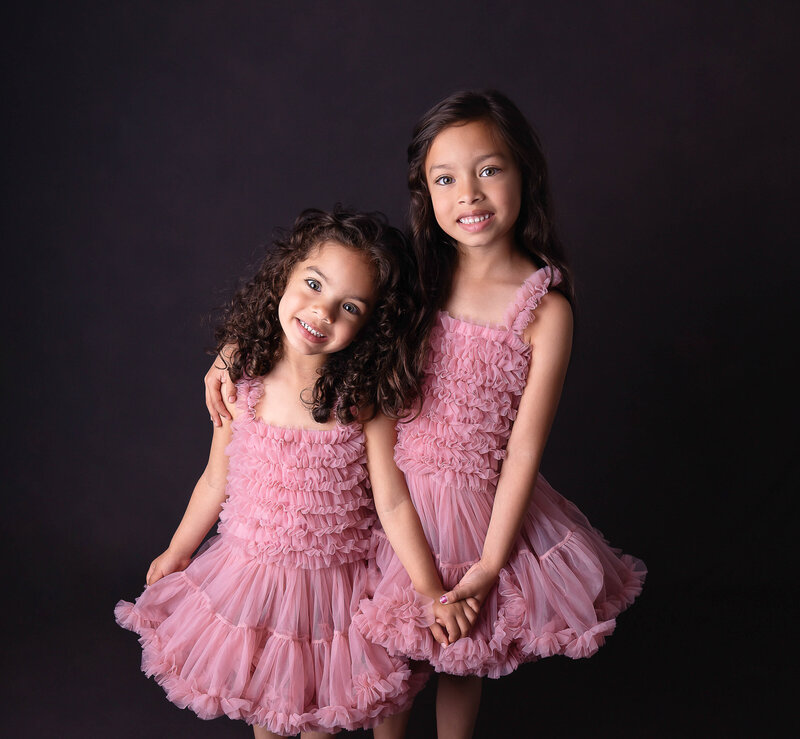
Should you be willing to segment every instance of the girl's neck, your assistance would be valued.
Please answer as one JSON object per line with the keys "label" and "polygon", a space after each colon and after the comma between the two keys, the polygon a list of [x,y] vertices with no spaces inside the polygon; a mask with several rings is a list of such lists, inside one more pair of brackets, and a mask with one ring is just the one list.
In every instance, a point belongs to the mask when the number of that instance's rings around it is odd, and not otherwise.
{"label": "girl's neck", "polygon": [[501,325],[505,317],[507,308],[517,293],[521,284],[535,268],[535,264],[517,249],[482,249],[459,249],[459,254],[446,307],[447,312],[454,316],[477,323]]}
{"label": "girl's neck", "polygon": [[454,278],[476,281],[497,280],[506,281],[510,275],[516,274],[518,270],[526,268],[531,262],[511,243],[500,243],[495,245],[476,247],[466,247],[459,244],[457,248],[458,255]]}
{"label": "girl's neck", "polygon": [[270,425],[282,427],[318,429],[336,426],[335,419],[321,424],[315,422],[305,401],[311,400],[311,391],[318,377],[318,371],[326,359],[326,355],[309,356],[305,355],[298,355],[287,348],[281,358],[273,367],[264,379],[264,394],[256,409],[257,416]]}
{"label": "girl's neck", "polygon": [[326,355],[302,355],[295,352],[290,347],[284,346],[283,355],[273,368],[269,374],[279,376],[282,381],[300,387],[312,387],[319,375],[319,371],[325,363]]}

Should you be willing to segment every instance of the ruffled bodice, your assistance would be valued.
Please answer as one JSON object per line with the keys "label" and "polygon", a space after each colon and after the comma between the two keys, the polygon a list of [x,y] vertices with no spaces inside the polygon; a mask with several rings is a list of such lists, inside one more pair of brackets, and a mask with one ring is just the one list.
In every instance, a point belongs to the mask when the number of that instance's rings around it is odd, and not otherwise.
{"label": "ruffled bodice", "polygon": [[409,422],[398,424],[398,440],[395,457],[398,467],[406,473],[431,475],[441,482],[443,491],[457,485],[470,490],[478,490],[496,482],[510,432],[526,382],[532,349],[520,335],[533,316],[533,312],[550,286],[560,283],[560,273],[543,268],[534,273],[523,284],[506,312],[505,326],[483,325],[459,319],[441,311],[430,336],[429,358],[425,374],[421,414]]}
{"label": "ruffled bodice", "polygon": [[243,412],[234,422],[234,436],[226,451],[229,457],[228,496],[220,516],[219,534],[235,538],[248,555],[260,561],[308,569],[326,567],[364,559],[369,549],[370,528],[375,520],[374,507],[368,489],[363,431],[355,424],[320,430],[291,428],[269,425],[255,417],[255,407],[263,392],[263,383],[258,380],[248,380],[239,384],[239,405]]}

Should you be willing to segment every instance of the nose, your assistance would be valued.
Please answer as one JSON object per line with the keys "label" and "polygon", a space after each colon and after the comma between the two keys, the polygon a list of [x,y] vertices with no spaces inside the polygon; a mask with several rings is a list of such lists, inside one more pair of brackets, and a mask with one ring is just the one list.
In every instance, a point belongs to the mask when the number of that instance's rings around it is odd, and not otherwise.
{"label": "nose", "polygon": [[482,199],[482,195],[479,181],[475,178],[470,177],[461,179],[461,188],[459,194],[459,204],[471,204],[479,201]]}
{"label": "nose", "polygon": [[330,324],[333,320],[333,312],[330,306],[323,300],[319,300],[312,308],[312,312],[323,322]]}

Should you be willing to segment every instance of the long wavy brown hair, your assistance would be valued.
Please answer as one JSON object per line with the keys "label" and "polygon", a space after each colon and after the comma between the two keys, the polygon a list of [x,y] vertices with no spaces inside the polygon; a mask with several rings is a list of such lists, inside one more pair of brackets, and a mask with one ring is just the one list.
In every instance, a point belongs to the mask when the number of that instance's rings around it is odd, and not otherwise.
{"label": "long wavy brown hair", "polygon": [[324,242],[332,241],[366,254],[373,266],[378,300],[366,323],[352,342],[341,351],[328,355],[307,401],[314,419],[321,423],[328,421],[333,413],[342,424],[369,418],[378,410],[393,418],[402,418],[419,393],[420,358],[411,328],[419,321],[409,282],[413,278],[414,266],[407,240],[399,230],[389,225],[383,213],[349,211],[338,206],[331,212],[308,208],[299,215],[290,231],[281,233],[272,245],[254,276],[239,289],[225,310],[222,320],[215,333],[216,350],[222,357],[233,344],[233,351],[225,363],[234,382],[245,376],[256,377],[268,374],[282,356],[283,334],[278,315],[278,306],[293,268]]}
{"label": "long wavy brown hair", "polygon": [[519,108],[505,95],[495,90],[456,92],[438,103],[422,116],[416,125],[408,149],[408,185],[411,195],[409,214],[412,242],[419,269],[419,283],[429,310],[422,323],[429,326],[436,311],[444,307],[449,296],[458,254],[454,241],[441,229],[436,221],[425,175],[425,161],[433,140],[447,127],[474,121],[484,121],[491,125],[510,149],[522,175],[522,192],[520,212],[515,228],[515,244],[539,267],[548,266],[559,269],[563,279],[558,288],[574,304],[574,293],[571,271],[555,227],[546,163],[539,138]]}

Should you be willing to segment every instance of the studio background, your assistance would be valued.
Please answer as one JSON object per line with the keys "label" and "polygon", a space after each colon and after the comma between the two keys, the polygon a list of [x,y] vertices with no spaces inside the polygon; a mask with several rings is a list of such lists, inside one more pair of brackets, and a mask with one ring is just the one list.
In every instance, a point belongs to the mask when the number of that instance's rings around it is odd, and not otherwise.
{"label": "studio background", "polygon": [[[316,3],[300,2],[20,3],[2,11],[5,41],[3,249],[5,469],[3,529],[6,639],[1,733],[9,737],[249,737],[247,726],[226,719],[204,722],[167,702],[160,687],[140,674],[137,638],[113,623],[113,604],[139,595],[148,564],[167,544],[206,458],[211,432],[202,389],[214,313],[260,256],[275,227],[288,227],[301,208],[344,204],[383,211],[399,226],[406,218],[405,151],[414,121],[435,102],[456,89],[498,87],[517,102],[541,136],[550,169],[557,220],[575,272],[578,295],[577,332],[566,386],[542,471],[617,546],[644,559],[651,571],[643,594],[592,660],[547,659],[486,685],[476,736],[595,737],[776,736],[792,709],[789,686],[798,579],[793,564],[798,491],[797,362],[789,352],[798,337],[797,5],[789,2],[604,2]],[[408,737],[433,736],[432,684],[417,701]]]}

